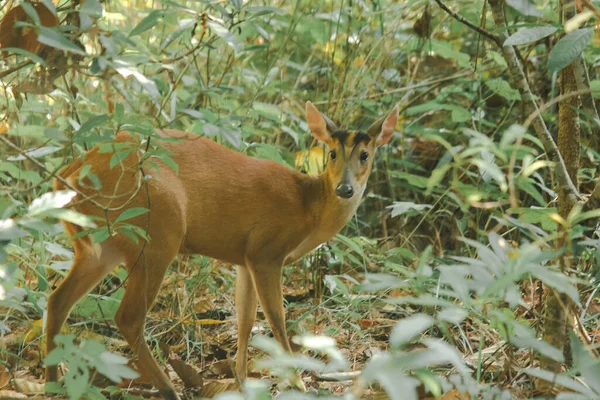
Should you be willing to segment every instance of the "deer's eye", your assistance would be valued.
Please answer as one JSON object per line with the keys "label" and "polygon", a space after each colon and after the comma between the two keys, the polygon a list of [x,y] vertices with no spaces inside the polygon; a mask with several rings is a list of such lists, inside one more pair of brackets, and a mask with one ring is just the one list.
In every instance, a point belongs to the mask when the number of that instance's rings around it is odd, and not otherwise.
{"label": "deer's eye", "polygon": [[361,163],[365,163],[368,160],[369,156],[368,152],[364,151],[363,150],[360,154],[360,159]]}
{"label": "deer's eye", "polygon": [[336,152],[337,151],[334,150],[330,151],[330,158],[333,160],[335,160],[337,156]]}

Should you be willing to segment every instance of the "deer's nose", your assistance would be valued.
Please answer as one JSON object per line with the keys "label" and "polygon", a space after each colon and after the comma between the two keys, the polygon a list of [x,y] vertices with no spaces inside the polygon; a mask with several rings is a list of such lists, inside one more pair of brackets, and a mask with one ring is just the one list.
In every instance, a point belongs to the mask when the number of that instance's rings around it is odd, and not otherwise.
{"label": "deer's nose", "polygon": [[340,197],[348,199],[352,197],[354,193],[354,191],[353,187],[349,184],[342,184],[344,183],[340,184],[336,187],[336,194]]}

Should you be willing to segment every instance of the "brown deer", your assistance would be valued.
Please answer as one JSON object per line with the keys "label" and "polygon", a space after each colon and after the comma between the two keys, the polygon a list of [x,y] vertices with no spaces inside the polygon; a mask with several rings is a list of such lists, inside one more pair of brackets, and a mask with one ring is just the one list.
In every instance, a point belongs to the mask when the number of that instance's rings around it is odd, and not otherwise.
{"label": "brown deer", "polygon": [[[99,243],[93,243],[89,234],[83,237],[79,226],[63,221],[68,235],[74,238],[75,259],[69,273],[49,298],[46,328],[47,354],[55,347],[54,339],[73,306],[119,264],[124,263],[129,272],[124,296],[115,317],[115,323],[135,354],[139,371],[151,380],[165,399],[179,399],[172,384],[152,355],[144,339],[145,318],[160,288],[165,272],[177,254],[201,254],[238,266],[235,297],[238,331],[236,373],[240,382],[246,378],[248,341],[260,301],[275,338],[287,351],[291,351],[286,332],[282,292],[282,268],[331,238],[340,231],[357,210],[371,170],[376,149],[390,140],[397,124],[398,106],[364,132],[340,130],[311,103],[306,102],[306,117],[312,136],[329,147],[327,167],[320,176],[312,177],[274,162],[249,157],[196,135],[174,130],[158,131],[159,139],[180,168],[178,173],[159,160],[150,158],[141,163],[143,154],[138,143],[127,132],[117,134],[115,146],[132,150],[118,165],[109,168],[114,153],[101,152],[97,146],[63,169],[59,174],[63,181],[55,180],[55,190],[67,189],[66,181],[79,192],[73,208],[83,214],[100,217],[110,228],[123,210],[133,207],[146,207],[149,211],[128,221],[146,231],[150,239],[137,241],[113,228],[110,237]],[[58,377],[57,366],[47,366],[46,381],[55,381]],[[92,186],[91,173],[102,184],[99,190]]]}

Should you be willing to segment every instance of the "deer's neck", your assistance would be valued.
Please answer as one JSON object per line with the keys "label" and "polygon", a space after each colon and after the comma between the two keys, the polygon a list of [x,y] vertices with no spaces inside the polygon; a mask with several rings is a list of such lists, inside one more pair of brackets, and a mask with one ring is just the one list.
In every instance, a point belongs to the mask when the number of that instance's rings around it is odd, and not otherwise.
{"label": "deer's neck", "polygon": [[320,231],[321,235],[327,236],[326,240],[340,231],[355,213],[361,199],[362,193],[356,193],[351,199],[344,199],[337,196],[335,190],[334,183],[330,181],[326,173],[316,177],[307,177],[307,186],[305,203],[308,207],[309,212],[315,224],[315,228]]}

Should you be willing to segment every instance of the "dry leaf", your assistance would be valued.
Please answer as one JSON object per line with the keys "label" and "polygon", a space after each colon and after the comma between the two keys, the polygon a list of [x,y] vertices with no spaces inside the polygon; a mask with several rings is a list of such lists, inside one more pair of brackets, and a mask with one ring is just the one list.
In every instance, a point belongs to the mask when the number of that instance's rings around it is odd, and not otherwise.
{"label": "dry leaf", "polygon": [[231,379],[227,379],[229,380],[212,381],[203,386],[200,392],[200,397],[212,398],[218,394],[228,391],[238,391],[238,385]]}
{"label": "dry leaf", "polygon": [[194,305],[194,312],[199,313],[205,313],[213,309],[215,306],[213,302],[207,299],[199,299]]}
{"label": "dry leaf", "polygon": [[209,370],[216,375],[223,376],[230,378],[234,377],[231,360],[225,359],[216,362],[209,366]]}
{"label": "dry leaf", "polygon": [[11,375],[8,371],[4,371],[0,373],[0,388],[2,388],[6,386],[10,381],[11,377]]}
{"label": "dry leaf", "polygon": [[194,368],[183,361],[174,359],[169,359],[169,363],[177,374],[181,379],[187,387],[202,387],[203,383],[203,379],[199,374]]}
{"label": "dry leaf", "polygon": [[17,390],[22,393],[30,394],[39,393],[44,393],[44,384],[42,383],[27,380],[15,378],[14,381],[14,385]]}
{"label": "dry leaf", "polygon": [[0,399],[5,400],[13,400],[17,399],[18,400],[23,399],[27,399],[27,397],[25,394],[14,391],[8,390],[0,390]]}
{"label": "dry leaf", "polygon": [[200,319],[196,320],[196,322],[197,325],[214,325],[225,324],[231,322],[230,320],[224,320],[206,319]]}

